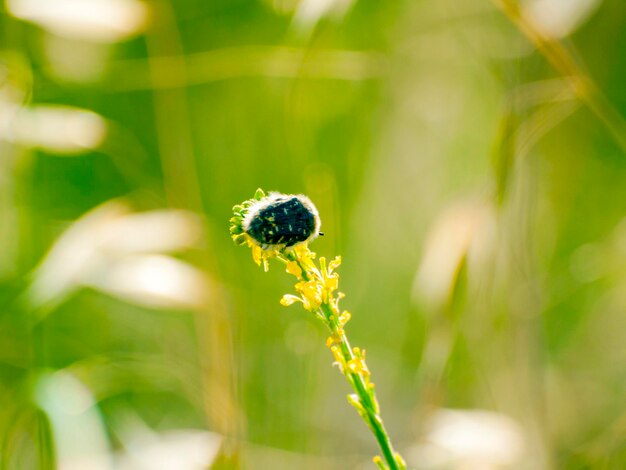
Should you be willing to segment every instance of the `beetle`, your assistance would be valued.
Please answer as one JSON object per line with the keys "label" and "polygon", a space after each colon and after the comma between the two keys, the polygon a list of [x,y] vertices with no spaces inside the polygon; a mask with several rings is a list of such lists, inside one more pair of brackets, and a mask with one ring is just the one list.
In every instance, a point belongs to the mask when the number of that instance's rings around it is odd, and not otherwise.
{"label": "beetle", "polygon": [[299,244],[312,241],[319,235],[324,235],[320,232],[321,222],[318,211],[309,198],[303,195],[291,195],[274,192],[270,194],[254,204],[250,206],[243,220],[242,226],[245,233],[255,242],[264,249],[276,249],[289,248]]}

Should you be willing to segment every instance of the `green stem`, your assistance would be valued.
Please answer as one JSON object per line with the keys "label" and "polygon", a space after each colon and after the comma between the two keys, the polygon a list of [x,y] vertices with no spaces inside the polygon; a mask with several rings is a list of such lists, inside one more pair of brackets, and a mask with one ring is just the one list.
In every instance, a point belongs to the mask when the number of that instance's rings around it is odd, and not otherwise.
{"label": "green stem", "polygon": [[[352,387],[358,395],[360,402],[366,414],[363,418],[371,429],[379,445],[385,460],[390,470],[401,470],[388,434],[384,426],[382,419],[378,413],[378,407],[373,390],[370,391],[362,375],[352,372],[346,372],[346,376]],[[323,314],[328,320],[327,325],[332,335],[339,340],[338,344],[345,362],[347,363],[356,358],[346,335],[342,331],[342,329],[328,304],[323,304],[320,308]]]}
{"label": "green stem", "polygon": [[[407,470],[403,460],[393,447],[389,436],[384,426],[382,419],[379,414],[379,408],[374,391],[361,374],[344,370],[344,374],[359,398],[359,403],[364,413],[359,413],[370,428],[376,439],[382,452],[388,470]],[[346,364],[357,358],[337,317],[328,303],[323,303],[318,309],[317,314],[325,323],[340,349],[343,360]],[[306,281],[310,280],[307,270],[298,257],[292,253],[284,253],[277,258],[284,262],[293,261],[297,262],[302,272],[302,278]],[[381,468],[382,463],[376,463]]]}

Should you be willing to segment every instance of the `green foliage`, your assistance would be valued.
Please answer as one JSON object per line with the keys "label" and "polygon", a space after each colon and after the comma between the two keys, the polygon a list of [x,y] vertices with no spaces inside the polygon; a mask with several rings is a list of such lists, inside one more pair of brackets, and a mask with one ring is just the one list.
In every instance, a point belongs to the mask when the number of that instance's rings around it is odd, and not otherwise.
{"label": "green foliage", "polygon": [[[343,378],[327,367],[321,331],[277,304],[277,295],[291,288],[279,269],[262,275],[230,238],[242,234],[238,215],[229,234],[225,227],[233,202],[249,197],[256,188],[309,195],[319,209],[325,235],[314,242],[319,253],[340,253],[349,260],[341,274],[347,309],[357,313],[349,326],[354,343],[366,345],[386,423],[409,468],[441,468],[427,456],[456,454],[435,438],[441,422],[480,426],[497,421],[498,436],[511,436],[507,468],[624,469],[624,311],[626,307],[626,161],[625,144],[626,2],[560,2],[556,14],[518,9],[514,0],[414,2],[327,2],[334,7],[319,16],[301,6],[317,2],[159,0],[118,12],[59,23],[12,0],[0,9],[0,371],[0,468],[51,468],[92,455],[109,465],[112,456],[133,468],[155,468],[131,455],[130,449],[174,449],[174,442],[202,442],[203,459],[218,468],[361,469],[376,451],[358,416],[336,397]],[[63,12],[63,1],[44,2]],[[194,454],[175,449],[179,458]]]}

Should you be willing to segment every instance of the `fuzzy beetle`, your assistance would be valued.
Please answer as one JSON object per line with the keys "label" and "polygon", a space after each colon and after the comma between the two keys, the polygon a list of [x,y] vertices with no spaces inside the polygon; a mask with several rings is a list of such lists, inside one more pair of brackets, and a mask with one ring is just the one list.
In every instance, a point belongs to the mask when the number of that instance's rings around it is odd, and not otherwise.
{"label": "fuzzy beetle", "polygon": [[273,192],[251,206],[250,206],[244,218],[242,227],[245,233],[264,249],[272,249],[289,248],[300,243],[309,242],[315,239],[320,234],[321,221],[317,209],[308,197],[301,195],[289,195]]}

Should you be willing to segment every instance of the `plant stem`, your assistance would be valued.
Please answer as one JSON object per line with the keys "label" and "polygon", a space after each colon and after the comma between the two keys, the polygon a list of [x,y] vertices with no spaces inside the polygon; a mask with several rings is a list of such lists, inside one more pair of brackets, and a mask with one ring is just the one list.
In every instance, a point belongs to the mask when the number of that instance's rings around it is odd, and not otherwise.
{"label": "plant stem", "polygon": [[[364,355],[356,348],[352,349],[343,327],[345,323],[340,320],[337,307],[332,305],[326,298],[315,311],[317,317],[323,321],[331,333],[332,345],[331,349],[339,361],[341,370],[356,393],[357,400],[352,394],[348,396],[350,403],[355,407],[374,435],[380,447],[386,465],[379,456],[374,457],[374,462],[381,470],[406,470],[406,465],[400,455],[394,449],[379,412],[379,406],[375,395],[374,384],[369,382],[369,371],[365,363]],[[306,263],[295,252],[284,252],[277,256],[283,263],[296,262],[300,269],[299,278],[307,282],[318,276],[324,277],[325,275],[308,271]],[[358,368],[352,369],[353,364],[358,364]],[[341,358],[335,352],[337,347]]]}
{"label": "plant stem", "polygon": [[[390,470],[401,470],[388,434],[384,426],[382,419],[378,413],[378,407],[373,390],[369,389],[362,375],[354,372],[347,372],[345,375],[358,396],[361,404],[365,413],[363,418],[369,426],[378,442],[380,448]],[[338,343],[343,357],[346,363],[356,359],[347,337],[337,319],[334,315],[329,305],[325,303],[320,308],[321,313],[328,319],[327,324],[332,336],[338,339]]]}

